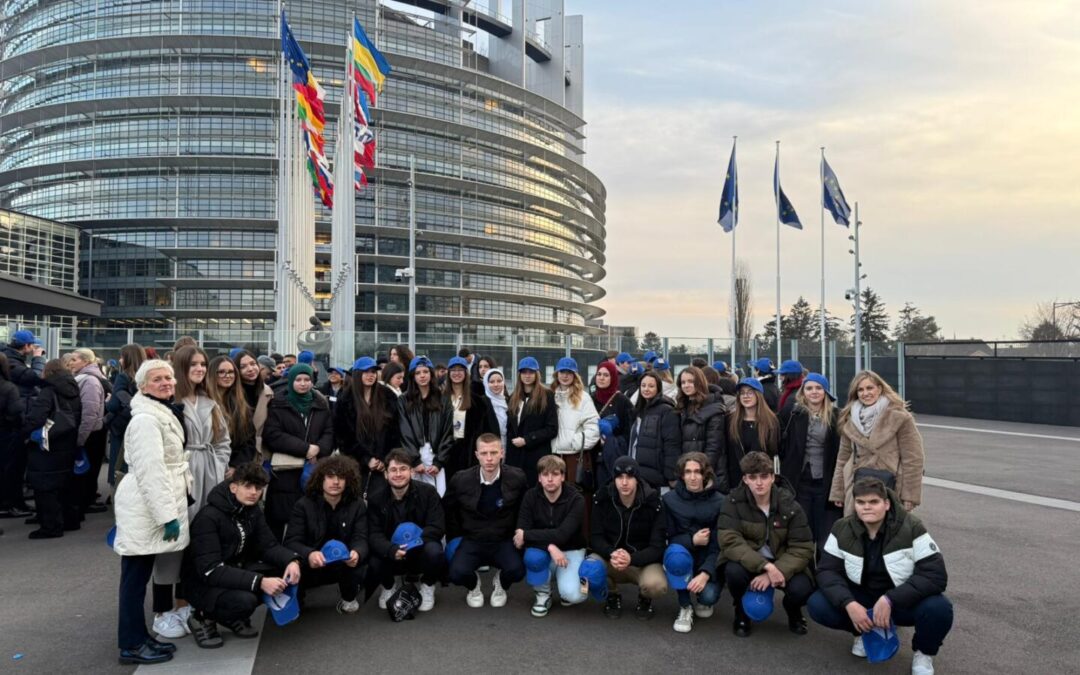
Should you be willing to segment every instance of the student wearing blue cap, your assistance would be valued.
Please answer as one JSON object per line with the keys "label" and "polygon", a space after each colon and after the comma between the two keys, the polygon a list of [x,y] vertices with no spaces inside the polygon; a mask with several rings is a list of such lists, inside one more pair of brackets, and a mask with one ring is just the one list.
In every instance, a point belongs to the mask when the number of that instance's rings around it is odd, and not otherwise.
{"label": "student wearing blue cap", "polygon": [[[578,604],[586,599],[580,588],[578,570],[585,557],[586,542],[582,527],[585,515],[585,499],[579,491],[566,484],[567,465],[558,455],[547,455],[538,462],[539,484],[528,489],[523,497],[513,541],[515,546],[527,552],[525,562],[530,583],[533,587],[535,595],[531,612],[534,617],[545,617],[552,604],[554,587],[564,605]],[[530,561],[529,550],[534,552]]]}
{"label": "student wearing blue cap", "polygon": [[559,417],[554,395],[540,380],[540,365],[534,357],[525,357],[519,362],[517,381],[508,403],[506,464],[523,470],[528,488],[536,484],[538,477],[536,466],[539,459],[551,452],[551,443],[559,434]]}
{"label": "student wearing blue cap", "polygon": [[833,524],[842,514],[842,510],[828,500],[832,477],[835,471],[840,441],[837,422],[839,411],[829,390],[829,381],[819,373],[809,373],[795,397],[793,405],[783,408],[778,418],[781,430],[780,456],[780,472],[795,489],[797,499],[808,518],[818,550],[819,556]]}
{"label": "student wearing blue cap", "polygon": [[18,330],[11,334],[8,344],[0,348],[8,360],[10,375],[9,381],[18,386],[25,406],[43,381],[42,374],[46,361],[43,348],[36,344],[36,338],[30,330]]}
{"label": "student wearing blue cap", "polygon": [[448,363],[447,381],[443,391],[443,404],[450,409],[453,417],[453,440],[446,468],[446,477],[448,481],[459,471],[476,463],[474,453],[476,440],[482,433],[500,433],[498,422],[481,387],[480,392],[474,387],[469,374],[469,363],[462,356],[454,356]]}
{"label": "student wearing blue cap", "polygon": [[[284,546],[300,555],[304,571],[300,592],[301,600],[307,589],[337,583],[340,595],[336,610],[340,613],[351,614],[359,610],[358,592],[364,581],[368,560],[368,523],[366,505],[362,498],[359,466],[352,458],[342,455],[335,455],[319,461],[305,488],[305,494],[294,505],[291,518],[285,534]],[[322,550],[330,541],[343,542],[348,548],[348,558],[340,563],[328,564]]]}
{"label": "student wearing blue cap", "polygon": [[[46,362],[43,349],[35,344],[35,336],[29,330],[18,330],[11,334],[8,344],[0,348],[7,360],[9,372],[8,380],[18,388],[21,398],[21,404],[24,412],[29,409],[31,399],[44,381],[42,375]],[[0,447],[0,518],[23,518],[32,515],[23,496],[23,485],[27,459],[31,446],[21,436]]]}
{"label": "student wearing blue cap", "polygon": [[301,581],[300,555],[279,542],[269,528],[259,503],[268,480],[262,465],[253,462],[236,468],[231,478],[212,489],[206,504],[191,524],[191,543],[185,554],[183,570],[184,594],[194,609],[187,623],[199,648],[215,648],[223,646],[223,639],[217,629],[219,623],[239,638],[255,638],[259,633],[251,625],[250,616],[261,603],[263,594],[274,595]]}
{"label": "student wearing blue cap", "polygon": [[732,490],[740,484],[742,474],[739,462],[746,454],[756,451],[763,452],[774,458],[778,452],[780,434],[779,423],[775,414],[765,401],[763,385],[755,378],[742,378],[736,389],[736,404],[733,410],[728,414],[726,427],[727,481]]}
{"label": "student wearing blue cap", "polygon": [[350,385],[341,392],[334,414],[334,426],[335,442],[341,452],[357,461],[367,478],[365,493],[370,494],[385,487],[386,455],[394,448],[400,446],[400,426],[397,419],[398,409],[396,396],[386,387],[379,382],[378,365],[373,358],[365,356],[357,359],[352,365]]}
{"label": "student wearing blue cap", "polygon": [[449,540],[461,535],[462,540],[450,564],[448,576],[451,582],[469,589],[465,600],[470,608],[483,607],[484,599],[478,568],[487,565],[496,568],[490,600],[492,608],[505,606],[510,585],[524,578],[525,572],[521,554],[513,545],[520,505],[527,487],[524,471],[503,463],[503,451],[499,437],[493,434],[483,434],[477,440],[476,454],[478,466],[458,472],[450,483],[444,500],[447,522],[447,536]]}
{"label": "student wearing blue cap", "polygon": [[333,412],[341,395],[348,386],[345,369],[341,367],[334,366],[327,369],[327,381],[319,385],[318,389],[327,399]]}
{"label": "student wearing blue cap", "polygon": [[583,478],[593,465],[593,450],[600,442],[599,416],[592,400],[579,374],[576,361],[568,356],[558,360],[556,368],[556,379],[552,384],[558,416],[559,435],[551,442],[552,453],[561,457],[567,466],[564,476],[580,490],[590,495],[594,488],[591,484],[578,484],[579,473]]}
{"label": "student wearing blue cap", "polygon": [[780,395],[777,383],[777,377],[772,362],[766,357],[762,357],[752,362],[748,362],[747,366],[753,369],[757,380],[761,383],[763,395],[769,407],[774,413],[778,411]]}
{"label": "student wearing blue cap", "polygon": [[782,390],[778,401],[777,412],[783,411],[787,407],[794,405],[794,396],[798,391],[802,384],[805,371],[801,363],[796,360],[789,359],[782,362],[777,371],[782,384]]}
{"label": "student wearing blue cap", "polygon": [[414,457],[414,470],[421,479],[434,485],[439,485],[440,474],[448,464],[453,443],[453,420],[451,408],[444,400],[434,381],[434,366],[426,356],[416,356],[410,361],[405,392],[397,401],[399,426],[402,447]]}
{"label": "student wearing blue cap", "polygon": [[[369,589],[380,583],[379,609],[385,609],[388,601],[401,586],[403,577],[409,581],[420,580],[421,612],[431,611],[435,603],[435,585],[442,576],[445,565],[442,542],[446,527],[443,507],[436,489],[429,484],[413,479],[412,458],[404,449],[396,448],[385,455],[387,488],[368,494],[368,536],[371,553],[369,580]],[[393,535],[403,523],[412,523],[421,529],[422,545],[407,549],[393,542]]]}
{"label": "student wearing blue cap", "polygon": [[628,397],[637,391],[638,381],[639,375],[631,371],[635,362],[633,357],[628,352],[621,352],[615,359],[615,366],[618,371],[619,390]]}
{"label": "student wearing blue cap", "polygon": [[741,638],[751,635],[752,625],[741,602],[748,588],[762,592],[770,587],[784,590],[783,605],[787,614],[789,630],[796,635],[806,634],[807,629],[802,610],[814,589],[811,572],[815,549],[811,532],[805,515],[790,490],[776,483],[772,459],[763,452],[751,452],[741,459],[742,484],[735,488],[725,500],[718,524],[718,536],[722,554],[726,560],[725,577],[735,605],[734,633]]}
{"label": "student wearing blue cap", "polygon": [[891,624],[916,627],[911,645],[914,651],[911,671],[913,675],[933,675],[933,660],[953,624],[953,606],[944,594],[948,580],[944,559],[937,545],[920,520],[905,509],[895,493],[876,477],[855,482],[853,489],[855,514],[842,518],[834,525],[818,567],[819,590],[810,599],[808,607],[811,619],[826,627],[855,634],[852,654],[862,657],[867,655],[861,636],[876,627],[888,630]]}
{"label": "student wearing blue cap", "polygon": [[[26,446],[22,432],[22,425],[25,412],[25,408],[17,387],[9,380],[10,372],[7,357],[0,351],[0,503],[6,503],[5,498],[9,489],[13,495],[17,487],[20,498],[22,495],[21,480],[15,481],[7,475],[10,460]],[[14,484],[12,488],[4,488],[9,481]],[[0,529],[0,536],[4,533]]]}

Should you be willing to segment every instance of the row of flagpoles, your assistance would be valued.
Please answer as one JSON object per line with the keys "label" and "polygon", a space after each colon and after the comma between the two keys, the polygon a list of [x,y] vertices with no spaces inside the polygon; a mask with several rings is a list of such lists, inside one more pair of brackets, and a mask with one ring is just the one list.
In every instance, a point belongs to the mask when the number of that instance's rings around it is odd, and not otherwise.
{"label": "row of flagpoles", "polygon": [[[738,321],[736,309],[737,301],[736,246],[735,232],[738,224],[739,194],[736,156],[737,136],[734,140],[720,201],[718,222],[726,233],[730,233],[732,246],[729,319],[729,328],[732,339],[732,366],[737,363]],[[851,227],[851,210],[840,187],[835,173],[826,160],[822,146],[820,176],[822,189],[821,210],[821,268],[820,333],[822,370],[826,361],[825,234],[825,210],[829,211],[837,225]],[[777,365],[782,361],[781,320],[781,275],[780,236],[782,224],[801,230],[803,226],[793,206],[781,187],[780,178],[780,142],[777,140],[773,180],[773,188],[776,211],[776,305],[775,328]],[[859,276],[859,263],[856,255],[856,345],[861,344],[858,287]],[[855,242],[857,251],[859,226],[856,206]]]}

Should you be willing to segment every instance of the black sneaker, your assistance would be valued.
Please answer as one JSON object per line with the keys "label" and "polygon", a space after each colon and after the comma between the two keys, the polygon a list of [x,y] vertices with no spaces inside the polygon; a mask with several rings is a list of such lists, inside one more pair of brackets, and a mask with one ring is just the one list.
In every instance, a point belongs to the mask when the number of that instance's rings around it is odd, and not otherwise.
{"label": "black sneaker", "polygon": [[639,595],[635,613],[636,618],[640,620],[650,620],[654,617],[655,611],[653,607],[651,599]]}
{"label": "black sneaker", "polygon": [[622,610],[621,595],[617,593],[610,593],[604,608],[604,615],[610,619],[619,619],[622,615]]}
{"label": "black sneaker", "polygon": [[155,664],[170,661],[173,657],[172,653],[155,649],[149,641],[136,649],[125,649],[120,651],[119,658],[119,663],[123,665],[146,664]]}
{"label": "black sneaker", "polygon": [[200,620],[194,613],[188,617],[187,623],[197,644],[201,648],[211,649],[222,647],[224,643],[223,639],[217,630],[216,623],[212,620],[204,618]]}
{"label": "black sneaker", "polygon": [[736,605],[735,616],[733,623],[733,631],[736,636],[745,638],[750,636],[752,629],[752,623],[749,618],[742,609],[741,602]]}
{"label": "black sneaker", "polygon": [[63,532],[50,532],[42,529],[38,529],[29,533],[28,538],[31,539],[46,539],[63,537]]}
{"label": "black sneaker", "polygon": [[259,631],[253,628],[249,620],[236,620],[229,622],[224,622],[220,623],[239,638],[249,639],[259,636]]}
{"label": "black sneaker", "polygon": [[808,627],[807,620],[802,615],[801,609],[794,612],[788,612],[788,625],[790,632],[796,635],[806,635],[808,631]]}

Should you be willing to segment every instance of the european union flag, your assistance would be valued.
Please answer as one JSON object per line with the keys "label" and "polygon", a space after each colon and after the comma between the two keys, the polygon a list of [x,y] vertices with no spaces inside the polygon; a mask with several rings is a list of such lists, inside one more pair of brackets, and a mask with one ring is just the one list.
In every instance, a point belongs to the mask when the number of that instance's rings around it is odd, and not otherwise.
{"label": "european union flag", "polygon": [[281,36],[282,50],[288,65],[294,76],[294,80],[302,84],[307,84],[310,67],[308,59],[295,38],[287,21],[285,10],[281,11]]}
{"label": "european union flag", "polygon": [[777,199],[778,216],[781,223],[801,230],[803,227],[796,213],[794,208],[780,186],[779,179],[779,165],[778,155],[774,167],[774,193]]}
{"label": "european union flag", "polygon": [[851,210],[839,185],[836,175],[822,156],[823,194],[823,205],[831,214],[837,224],[849,227]]}
{"label": "european union flag", "polygon": [[738,194],[736,159],[736,148],[734,144],[732,150],[723,188],[719,212],[718,222],[725,232],[731,232],[737,224]]}

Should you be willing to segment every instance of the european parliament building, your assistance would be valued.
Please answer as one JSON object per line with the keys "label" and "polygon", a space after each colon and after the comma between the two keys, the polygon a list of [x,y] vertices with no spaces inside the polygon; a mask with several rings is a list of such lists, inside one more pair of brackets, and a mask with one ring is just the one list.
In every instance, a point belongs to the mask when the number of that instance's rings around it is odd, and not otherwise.
{"label": "european parliament building", "polygon": [[[101,318],[85,321],[95,327],[174,328],[178,330],[273,330],[276,229],[278,2],[269,0],[4,0],[0,29],[0,207],[79,226],[79,291],[104,303]],[[605,189],[584,164],[583,17],[564,15],[563,0],[297,1],[286,6],[291,24],[327,93],[328,151],[330,156],[344,79],[345,39],[355,14],[394,67],[373,115],[378,144],[377,169],[356,200],[357,262],[356,325],[334,329],[389,332],[406,330],[408,297],[394,270],[408,266],[409,155],[416,157],[417,332],[462,334],[467,341],[516,329],[524,336],[598,332],[585,323],[604,314],[593,303],[604,295]],[[333,276],[330,266],[330,212],[317,205],[315,302],[325,321]]]}

